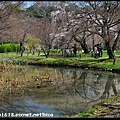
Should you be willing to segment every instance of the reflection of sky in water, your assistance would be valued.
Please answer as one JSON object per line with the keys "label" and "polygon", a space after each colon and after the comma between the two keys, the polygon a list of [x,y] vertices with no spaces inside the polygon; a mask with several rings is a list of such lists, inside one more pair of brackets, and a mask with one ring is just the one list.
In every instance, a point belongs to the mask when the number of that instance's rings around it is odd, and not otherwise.
{"label": "reflection of sky in water", "polygon": [[93,92],[95,91],[89,91],[88,94],[89,92],[88,97],[93,98],[91,97],[96,97],[95,93]]}
{"label": "reflection of sky in water", "polygon": [[[113,90],[113,88],[117,90],[119,87],[119,81],[118,81],[120,76],[116,76],[113,74],[114,76],[112,77],[106,74],[100,72],[99,74],[94,71],[95,72],[90,72],[77,69],[68,69],[62,68],[57,70],[52,68],[48,70],[50,75],[53,75],[53,79],[55,76],[55,81],[56,79],[55,85],[55,89],[51,92],[48,89],[42,92],[40,90],[44,88],[39,88],[40,92],[38,91],[33,96],[30,94],[20,95],[20,94],[8,96],[5,99],[4,106],[0,107],[0,114],[3,113],[33,113],[37,114],[42,113],[53,114],[53,117],[61,117],[65,115],[73,115],[82,112],[84,112],[89,109],[92,105],[100,101],[102,95],[103,97],[108,94],[107,92],[114,95],[115,94]],[[45,69],[41,68],[37,69],[35,65],[35,69],[33,69],[29,66],[24,69],[26,74],[25,78],[32,80],[34,76],[40,74],[40,75],[43,74]],[[34,73],[35,75],[30,77],[30,73]],[[116,79],[116,82],[113,82],[113,78]],[[96,79],[99,83],[95,83]],[[55,92],[55,94],[50,94],[53,92]],[[2,106],[2,102],[1,100],[1,104]],[[88,101],[89,103],[85,102]],[[103,96],[103,92],[104,94],[104,96]],[[63,93],[65,94],[60,94]],[[8,102],[11,101],[13,102]]]}
{"label": "reflection of sky in water", "polygon": [[45,113],[47,117],[47,113],[49,118],[50,115],[50,117],[54,116],[52,117],[60,117],[64,116],[62,115],[54,109],[49,106],[45,104],[40,104],[34,100],[33,100],[29,98],[25,98],[23,101],[19,102],[20,101],[14,102],[9,104],[9,103],[3,106],[6,111],[6,113],[24,113],[22,114],[27,113],[25,114],[30,113],[34,114],[33,113],[37,114],[41,113]]}

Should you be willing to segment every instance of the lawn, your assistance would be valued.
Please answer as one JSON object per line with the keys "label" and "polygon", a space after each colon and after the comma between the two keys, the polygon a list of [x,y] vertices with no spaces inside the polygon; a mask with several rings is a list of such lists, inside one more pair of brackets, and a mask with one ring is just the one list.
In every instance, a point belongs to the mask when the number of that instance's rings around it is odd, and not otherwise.
{"label": "lawn", "polygon": [[79,57],[79,54],[77,58],[75,58],[71,56],[72,57],[67,57],[65,58],[61,56],[55,56],[57,55],[51,56],[47,58],[42,54],[38,57],[36,52],[35,55],[30,54],[28,55],[24,53],[22,57],[19,55],[21,54],[11,53],[12,52],[8,53],[0,53],[0,58],[2,61],[6,59],[7,59],[8,62],[9,58],[11,60],[17,61],[18,64],[18,61],[22,63],[23,61],[26,64],[39,64],[55,66],[57,67],[58,66],[69,66],[74,67],[95,68],[111,70],[114,69],[119,71],[120,69],[120,50],[116,51],[115,52],[116,60],[114,65],[113,63],[113,59],[108,59],[107,51],[104,50],[103,52],[103,56],[99,58],[95,59],[97,58],[92,57],[91,53],[87,54],[81,53],[83,52],[79,53],[80,55]]}

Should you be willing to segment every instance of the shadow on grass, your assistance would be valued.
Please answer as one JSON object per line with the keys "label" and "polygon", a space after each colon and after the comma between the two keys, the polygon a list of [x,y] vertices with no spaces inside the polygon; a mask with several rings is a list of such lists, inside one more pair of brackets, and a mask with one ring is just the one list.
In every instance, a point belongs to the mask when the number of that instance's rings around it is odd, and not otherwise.
{"label": "shadow on grass", "polygon": [[96,61],[101,62],[103,62],[109,60],[109,58],[104,58],[102,59],[98,58],[96,59],[92,59],[80,60],[78,60],[82,62],[83,60],[85,63],[90,62],[98,62]]}
{"label": "shadow on grass", "polygon": [[98,61],[103,62],[107,60],[109,60],[109,58],[103,58],[105,59],[101,59]]}

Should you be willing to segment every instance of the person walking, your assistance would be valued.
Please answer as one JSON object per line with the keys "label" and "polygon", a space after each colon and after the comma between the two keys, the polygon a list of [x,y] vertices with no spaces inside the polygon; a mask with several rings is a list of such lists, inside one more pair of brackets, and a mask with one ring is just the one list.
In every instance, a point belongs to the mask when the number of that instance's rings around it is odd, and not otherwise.
{"label": "person walking", "polygon": [[98,43],[97,45],[98,57],[100,57],[100,44]]}
{"label": "person walking", "polygon": [[70,51],[68,47],[66,49],[66,56],[68,57],[70,55]]}
{"label": "person walking", "polygon": [[94,47],[94,58],[98,58],[99,56],[98,48],[96,44]]}
{"label": "person walking", "polygon": [[100,57],[104,56],[103,55],[103,48],[102,41],[99,45],[100,53]]}
{"label": "person walking", "polygon": [[72,48],[73,48],[73,52],[75,59],[77,56],[77,47],[76,42]]}

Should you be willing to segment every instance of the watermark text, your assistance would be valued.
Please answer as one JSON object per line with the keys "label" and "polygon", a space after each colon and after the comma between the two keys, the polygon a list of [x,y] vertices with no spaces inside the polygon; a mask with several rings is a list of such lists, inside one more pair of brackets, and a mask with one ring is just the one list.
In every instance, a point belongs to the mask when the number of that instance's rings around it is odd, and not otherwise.
{"label": "watermark text", "polygon": [[41,117],[54,117],[53,114],[54,113],[46,113],[43,112],[39,113],[0,113],[0,117],[5,117],[3,118],[7,117],[5,118],[10,117],[25,117],[23,118],[27,117],[25,118],[30,117],[34,117],[32,118]]}

